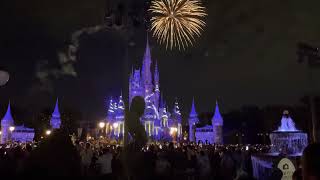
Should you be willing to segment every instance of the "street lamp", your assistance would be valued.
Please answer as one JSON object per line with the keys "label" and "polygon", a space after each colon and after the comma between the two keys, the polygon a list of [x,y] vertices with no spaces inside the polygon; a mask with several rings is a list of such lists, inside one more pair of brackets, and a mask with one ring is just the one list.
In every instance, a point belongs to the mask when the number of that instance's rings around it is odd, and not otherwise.
{"label": "street lamp", "polygon": [[171,128],[170,129],[170,134],[173,135],[175,135],[173,134],[177,132],[177,128],[173,127]]}
{"label": "street lamp", "polygon": [[47,130],[46,133],[47,136],[51,135],[52,131],[51,133],[51,130]]}
{"label": "street lamp", "polygon": [[100,121],[99,126],[101,129],[105,127],[106,124],[103,122],[101,122]]}
{"label": "street lamp", "polygon": [[10,136],[9,136],[12,141],[12,136],[13,132],[15,129],[15,127],[14,126],[10,126],[9,128],[10,134]]}
{"label": "street lamp", "polygon": [[119,124],[118,123],[114,123],[113,125],[114,129],[118,128]]}
{"label": "street lamp", "polygon": [[10,127],[9,128],[9,129],[11,133],[16,129],[14,128],[16,127],[12,126]]}

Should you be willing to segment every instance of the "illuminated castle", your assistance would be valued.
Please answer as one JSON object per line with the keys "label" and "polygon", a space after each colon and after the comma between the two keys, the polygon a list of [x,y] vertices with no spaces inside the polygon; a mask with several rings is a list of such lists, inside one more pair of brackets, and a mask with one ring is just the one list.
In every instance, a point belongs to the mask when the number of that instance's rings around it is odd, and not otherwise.
{"label": "illuminated castle", "polygon": [[196,113],[194,101],[193,99],[191,111],[189,117],[189,141],[192,142],[198,142],[200,141],[204,143],[207,142],[212,144],[214,143],[219,144],[223,144],[223,119],[220,112],[218,104],[218,102],[216,102],[215,110],[214,115],[211,121],[213,125],[207,125],[203,127],[199,128],[196,127],[196,125],[199,121],[197,111]]}
{"label": "illuminated castle", "polygon": [[[160,97],[160,90],[159,75],[158,66],[156,62],[152,62],[150,49],[149,44],[147,39],[146,47],[143,59],[142,68],[140,69],[133,69],[129,79],[129,102],[131,103],[132,99],[136,96],[140,96],[144,98],[146,105],[145,109],[144,114],[141,118],[141,122],[145,129],[146,133],[150,139],[156,140],[173,138],[177,140],[182,137],[182,130],[181,119],[182,121],[179,105],[176,99],[172,113],[169,113],[168,109],[162,95]],[[111,99],[108,106],[107,123],[112,131],[108,132],[111,133],[113,137],[118,138],[122,138],[124,131],[124,105],[122,95],[117,99]],[[152,68],[154,70],[152,73]]]}
{"label": "illuminated castle", "polygon": [[[175,101],[173,109],[170,113],[161,93],[160,92],[159,71],[157,63],[152,60],[149,44],[147,39],[146,47],[143,59],[142,68],[140,69],[133,69],[129,79],[129,101],[130,103],[135,96],[140,96],[144,98],[146,105],[143,115],[140,120],[145,129],[146,133],[151,140],[181,140],[183,135],[182,128],[182,119],[178,101],[176,99]],[[223,120],[219,110],[218,103],[216,105],[215,114],[212,120],[212,126],[206,126],[203,128],[195,128],[198,121],[197,114],[195,109],[194,100],[193,102],[188,122],[189,124],[189,141],[207,141],[211,143],[223,143],[222,134]],[[124,106],[122,94],[119,98],[110,98],[108,104],[107,123],[107,134],[116,139],[122,139],[124,132]]]}

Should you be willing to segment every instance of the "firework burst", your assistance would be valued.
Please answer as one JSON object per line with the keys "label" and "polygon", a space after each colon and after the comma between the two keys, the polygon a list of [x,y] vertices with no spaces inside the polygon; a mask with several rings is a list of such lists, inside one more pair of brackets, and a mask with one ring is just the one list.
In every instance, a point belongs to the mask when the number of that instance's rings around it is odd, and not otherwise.
{"label": "firework burst", "polygon": [[199,0],[153,0],[149,10],[152,14],[151,23],[151,30],[153,31],[153,35],[157,40],[161,44],[165,44],[167,48],[173,49],[174,47],[178,47],[180,51],[180,49],[184,49],[190,45],[192,46],[195,40],[195,37],[199,37],[205,26],[205,23],[203,19],[207,15],[204,8],[201,4]]}

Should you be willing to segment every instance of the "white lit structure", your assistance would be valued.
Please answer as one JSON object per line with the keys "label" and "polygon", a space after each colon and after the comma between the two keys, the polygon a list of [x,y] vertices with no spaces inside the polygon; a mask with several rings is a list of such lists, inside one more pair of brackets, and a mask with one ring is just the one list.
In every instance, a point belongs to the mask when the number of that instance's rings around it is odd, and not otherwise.
{"label": "white lit structure", "polygon": [[30,128],[27,128],[23,126],[15,126],[13,116],[12,118],[10,102],[8,105],[7,111],[4,117],[2,118],[1,123],[1,144],[8,143],[6,142],[11,141],[28,142],[33,141],[34,137],[34,129]]}

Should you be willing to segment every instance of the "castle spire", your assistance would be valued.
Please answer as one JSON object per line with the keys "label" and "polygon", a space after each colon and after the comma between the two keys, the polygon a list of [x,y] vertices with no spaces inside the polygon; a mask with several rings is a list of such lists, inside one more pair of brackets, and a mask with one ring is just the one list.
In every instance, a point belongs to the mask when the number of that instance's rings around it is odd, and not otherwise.
{"label": "castle spire", "polygon": [[52,115],[52,116],[59,117],[60,117],[59,106],[58,107],[59,101],[59,99],[57,98],[54,111]]}
{"label": "castle spire", "polygon": [[118,106],[115,112],[115,117],[117,121],[121,121],[124,120],[124,113],[125,113],[124,111],[125,107],[124,109],[124,104],[122,95],[122,91],[121,90],[121,94],[119,98]]}
{"label": "castle spire", "polygon": [[151,93],[152,89],[152,82],[151,65],[151,56],[149,43],[148,36],[147,37],[146,47],[143,60],[142,71],[143,83],[145,87],[145,90],[147,94]]}
{"label": "castle spire", "polygon": [[50,124],[53,129],[59,129],[61,125],[61,121],[59,109],[59,102],[58,98],[57,98],[54,111],[52,114],[51,121],[50,119]]}
{"label": "castle spire", "polygon": [[111,116],[114,112],[113,104],[113,100],[111,96],[109,103],[108,112],[108,116]]}
{"label": "castle spire", "polygon": [[191,110],[189,116],[190,117],[197,117],[197,112],[196,112],[194,99],[193,97]]}
{"label": "castle spire", "polygon": [[223,125],[223,119],[220,112],[218,102],[217,100],[216,103],[215,111],[214,115],[212,119],[212,123],[215,125]]}
{"label": "castle spire", "polygon": [[119,98],[118,109],[124,110],[124,104],[122,95],[122,91],[121,90],[121,94]]}
{"label": "castle spire", "polygon": [[150,48],[149,43],[148,35],[147,33],[146,47],[144,56],[146,57],[144,58],[151,58]]}
{"label": "castle spire", "polygon": [[154,74],[155,84],[159,84],[159,72],[158,67],[158,63],[156,60],[155,65],[155,70]]}
{"label": "castle spire", "polygon": [[10,100],[9,102],[6,113],[1,122],[1,124],[5,122],[10,124],[13,125],[14,123],[14,122],[11,112],[11,105]]}

